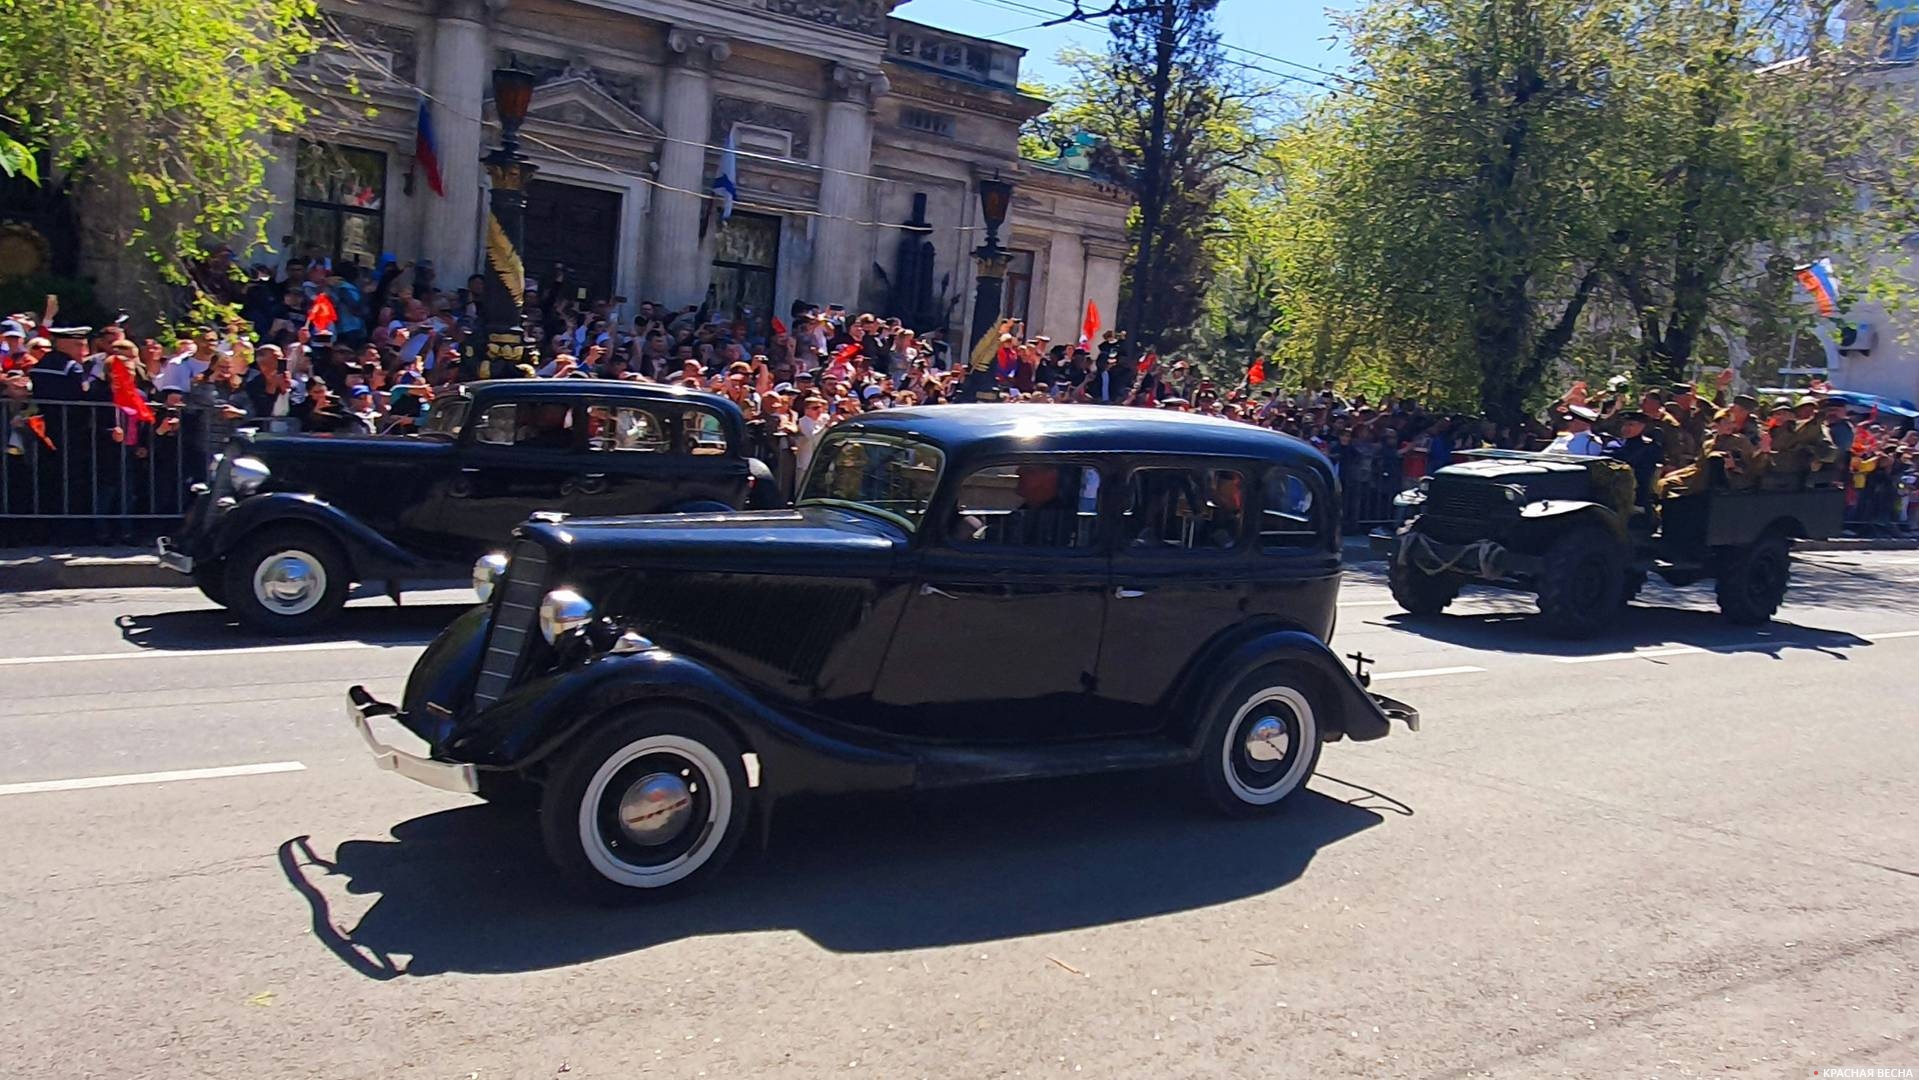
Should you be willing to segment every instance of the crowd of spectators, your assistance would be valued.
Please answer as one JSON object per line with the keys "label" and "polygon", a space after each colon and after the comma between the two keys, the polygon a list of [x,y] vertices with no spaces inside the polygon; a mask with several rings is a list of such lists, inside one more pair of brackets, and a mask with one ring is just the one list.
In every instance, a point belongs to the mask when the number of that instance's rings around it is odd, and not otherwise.
{"label": "crowd of spectators", "polygon": [[[449,385],[478,377],[639,379],[723,393],[740,407],[777,476],[803,473],[822,433],[834,423],[876,409],[980,400],[1086,403],[1189,411],[1265,426],[1311,442],[1327,455],[1342,481],[1345,519],[1356,524],[1388,520],[1392,496],[1472,447],[1543,449],[1574,420],[1561,406],[1517,428],[1424,407],[1409,395],[1342,394],[1330,379],[1315,386],[1286,385],[1264,360],[1208,364],[1233,376],[1216,380],[1190,358],[1158,355],[1109,330],[1094,341],[1054,342],[1009,319],[976,345],[845,308],[797,302],[781,317],[718,316],[701,307],[639,302],[628,319],[624,297],[581,303],[560,268],[543,290],[530,284],[521,318],[538,360],[503,371],[487,370],[472,345],[485,339],[484,282],[477,274],[455,289],[440,285],[430,264],[333,265],[322,259],[291,258],[278,272],[261,264],[238,273],[220,248],[195,278],[209,297],[234,304],[240,316],[227,325],[202,327],[173,345],[129,338],[118,323],[99,328],[57,326],[57,299],[38,315],[17,314],[0,326],[0,391],[28,405],[13,408],[7,452],[39,459],[41,471],[63,451],[34,411],[61,400],[97,402],[78,445],[70,416],[63,418],[69,456],[118,454],[146,465],[151,482],[108,486],[108,512],[161,515],[177,507],[180,494],[160,490],[195,471],[195,452],[165,445],[184,432],[203,455],[219,448],[236,425],[336,435],[404,433],[419,426]],[[1870,420],[1853,426],[1854,499],[1861,522],[1904,524],[1919,465],[1919,436]],[[23,470],[15,467],[9,505],[20,503]]]}

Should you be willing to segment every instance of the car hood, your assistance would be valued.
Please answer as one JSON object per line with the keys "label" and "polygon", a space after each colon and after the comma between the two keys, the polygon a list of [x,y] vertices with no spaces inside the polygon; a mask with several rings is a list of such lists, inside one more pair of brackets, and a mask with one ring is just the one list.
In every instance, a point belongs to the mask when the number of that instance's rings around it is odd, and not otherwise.
{"label": "car hood", "polygon": [[1528,461],[1505,459],[1481,459],[1447,465],[1436,473],[1435,477],[1456,478],[1479,482],[1526,484],[1546,476],[1564,474],[1582,477],[1586,475],[1586,465],[1561,461]]}
{"label": "car hood", "polygon": [[668,514],[607,518],[572,518],[521,525],[519,533],[555,551],[566,566],[579,570],[632,568],[646,570],[721,570],[746,573],[835,574],[875,570],[891,564],[905,549],[907,537],[897,526],[856,512],[812,506],[801,510],[738,511],[704,514]]}
{"label": "car hood", "polygon": [[430,457],[451,453],[455,446],[449,438],[407,435],[364,436],[290,435],[243,432],[234,436],[227,446],[229,454],[254,456],[271,467],[279,462],[364,460],[370,457],[405,459],[412,457]]}

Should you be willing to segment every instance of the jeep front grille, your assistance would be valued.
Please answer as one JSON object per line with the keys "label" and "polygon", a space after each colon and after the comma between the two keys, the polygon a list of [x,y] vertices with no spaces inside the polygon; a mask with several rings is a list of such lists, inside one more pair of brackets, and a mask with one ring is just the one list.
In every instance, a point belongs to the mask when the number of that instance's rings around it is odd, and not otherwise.
{"label": "jeep front grille", "polygon": [[547,564],[544,550],[534,542],[522,540],[514,545],[506,571],[497,586],[484,654],[474,689],[474,704],[476,712],[490,707],[511,687],[528,650],[530,635],[535,632],[539,606],[544,595]]}
{"label": "jeep front grille", "polygon": [[1508,505],[1505,487],[1495,484],[1451,481],[1447,478],[1435,478],[1428,492],[1423,512],[1442,517],[1470,520],[1484,519]]}

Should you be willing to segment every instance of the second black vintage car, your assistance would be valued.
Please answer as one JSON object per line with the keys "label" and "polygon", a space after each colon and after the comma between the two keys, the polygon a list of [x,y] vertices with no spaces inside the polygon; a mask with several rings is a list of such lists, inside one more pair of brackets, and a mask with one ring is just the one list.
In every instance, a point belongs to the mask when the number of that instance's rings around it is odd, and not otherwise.
{"label": "second black vintage car", "polygon": [[[1185,767],[1195,790],[1228,814],[1272,810],[1303,789],[1327,741],[1384,737],[1394,718],[1416,727],[1414,710],[1369,693],[1329,650],[1341,573],[1335,482],[1325,457],[1287,436],[1226,421],[1119,408],[973,405],[890,411],[834,427],[818,449],[795,510],[525,523],[504,560],[478,569],[484,604],[458,619],[422,655],[397,708],[353,687],[350,716],[383,767],[440,788],[538,804],[547,850],[566,878],[602,896],[646,895],[711,874],[776,801],[795,795],[953,786],[1119,770]],[[423,754],[398,748],[373,729],[388,718],[425,743]]]}
{"label": "second black vintage car", "polygon": [[349,438],[242,434],[231,441],[216,465],[210,489],[199,492],[178,536],[160,539],[161,562],[192,577],[209,599],[232,609],[248,626],[273,633],[309,633],[338,612],[353,581],[384,581],[395,594],[403,582],[466,576],[475,558],[504,544],[514,527],[538,510],[595,516],[728,510],[773,493],[771,470],[749,455],[742,414],[723,396],[649,384],[566,379],[478,381],[437,397],[420,435]]}

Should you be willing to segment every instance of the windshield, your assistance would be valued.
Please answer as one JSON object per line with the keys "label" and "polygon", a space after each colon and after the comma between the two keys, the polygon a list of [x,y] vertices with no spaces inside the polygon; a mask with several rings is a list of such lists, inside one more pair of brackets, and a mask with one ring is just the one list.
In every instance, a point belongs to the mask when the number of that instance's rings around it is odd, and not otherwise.
{"label": "windshield", "polygon": [[434,434],[457,437],[462,430],[471,401],[464,396],[450,396],[441,400],[434,401],[430,406],[427,419],[422,431],[427,434]]}
{"label": "windshield", "polygon": [[805,480],[797,505],[831,505],[865,510],[896,521],[911,531],[917,527],[933,495],[943,464],[943,454],[931,445],[911,440],[875,435],[829,436],[819,449]]}

